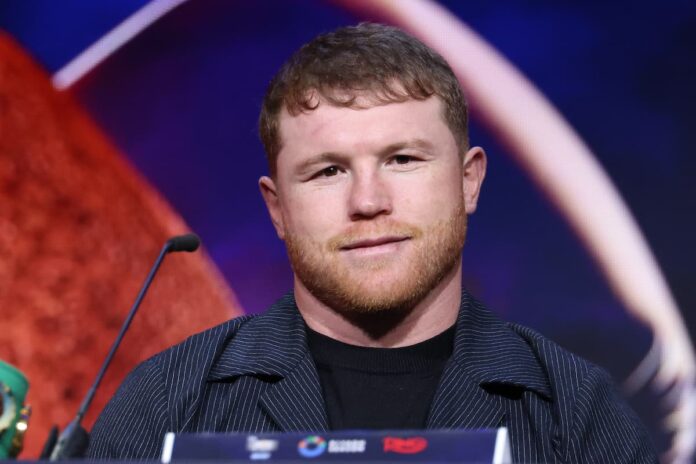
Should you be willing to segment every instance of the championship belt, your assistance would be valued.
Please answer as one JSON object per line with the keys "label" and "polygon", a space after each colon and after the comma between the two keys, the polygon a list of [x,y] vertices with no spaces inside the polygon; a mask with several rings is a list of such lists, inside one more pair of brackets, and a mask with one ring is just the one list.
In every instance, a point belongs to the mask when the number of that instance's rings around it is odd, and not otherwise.
{"label": "championship belt", "polygon": [[23,405],[28,388],[28,382],[25,376],[18,370],[9,364],[0,360],[0,460],[15,457],[22,451],[24,434],[27,428],[30,414],[30,407]]}

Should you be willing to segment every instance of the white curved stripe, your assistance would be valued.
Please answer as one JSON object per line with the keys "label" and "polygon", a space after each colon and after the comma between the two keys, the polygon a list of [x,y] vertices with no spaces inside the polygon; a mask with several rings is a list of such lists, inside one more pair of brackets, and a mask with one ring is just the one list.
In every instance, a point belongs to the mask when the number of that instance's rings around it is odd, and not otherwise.
{"label": "white curved stripe", "polygon": [[656,384],[663,389],[671,385],[679,398],[670,425],[675,431],[669,457],[675,462],[691,462],[696,444],[696,415],[694,383],[696,364],[693,347],[677,306],[657,263],[628,208],[591,151],[548,100],[511,64],[481,37],[441,6],[429,0],[334,0],[348,8],[373,16],[381,17],[409,31],[444,56],[476,104],[476,109],[511,148],[511,152],[555,204],[593,256],[616,294],[627,310],[651,328],[660,354],[658,360],[650,354],[632,380],[645,381],[657,371]]}
{"label": "white curved stripe", "polygon": [[169,12],[187,0],[153,0],[134,13],[81,53],[61,69],[54,74],[52,80],[54,87],[59,90],[63,90],[71,86],[109,56],[150,25]]}

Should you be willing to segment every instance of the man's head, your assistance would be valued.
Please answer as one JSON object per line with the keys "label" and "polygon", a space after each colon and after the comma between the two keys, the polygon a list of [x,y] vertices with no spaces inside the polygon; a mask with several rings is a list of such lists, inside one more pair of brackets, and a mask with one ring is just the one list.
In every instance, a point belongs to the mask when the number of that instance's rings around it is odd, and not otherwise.
{"label": "man's head", "polygon": [[459,276],[460,255],[466,232],[467,215],[474,211],[485,168],[485,156],[481,148],[468,149],[466,104],[457,80],[445,61],[422,43],[400,31],[386,26],[366,24],[320,36],[300,49],[272,81],[262,108],[260,133],[268,154],[272,176],[260,178],[261,190],[280,238],[285,240],[298,285],[308,290],[319,302],[343,314],[408,309],[422,300],[444,281]]}

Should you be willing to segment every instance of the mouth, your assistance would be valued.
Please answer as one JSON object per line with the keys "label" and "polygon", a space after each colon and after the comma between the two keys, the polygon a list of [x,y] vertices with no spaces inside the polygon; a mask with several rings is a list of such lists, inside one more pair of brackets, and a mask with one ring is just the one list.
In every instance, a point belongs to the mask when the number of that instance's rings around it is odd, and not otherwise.
{"label": "mouth", "polygon": [[388,245],[403,242],[411,238],[407,236],[388,236],[372,239],[367,239],[359,240],[343,246],[339,249],[342,251],[359,250],[365,250],[376,249]]}

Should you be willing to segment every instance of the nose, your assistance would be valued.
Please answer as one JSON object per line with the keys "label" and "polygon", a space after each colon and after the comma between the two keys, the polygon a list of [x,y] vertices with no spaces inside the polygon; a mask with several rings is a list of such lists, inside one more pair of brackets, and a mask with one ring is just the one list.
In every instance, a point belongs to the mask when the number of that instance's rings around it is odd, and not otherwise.
{"label": "nose", "polygon": [[388,215],[392,213],[393,208],[391,195],[388,187],[377,171],[368,173],[356,173],[353,177],[353,181],[351,186],[349,204],[349,213],[351,220],[360,220],[373,218],[382,215]]}

